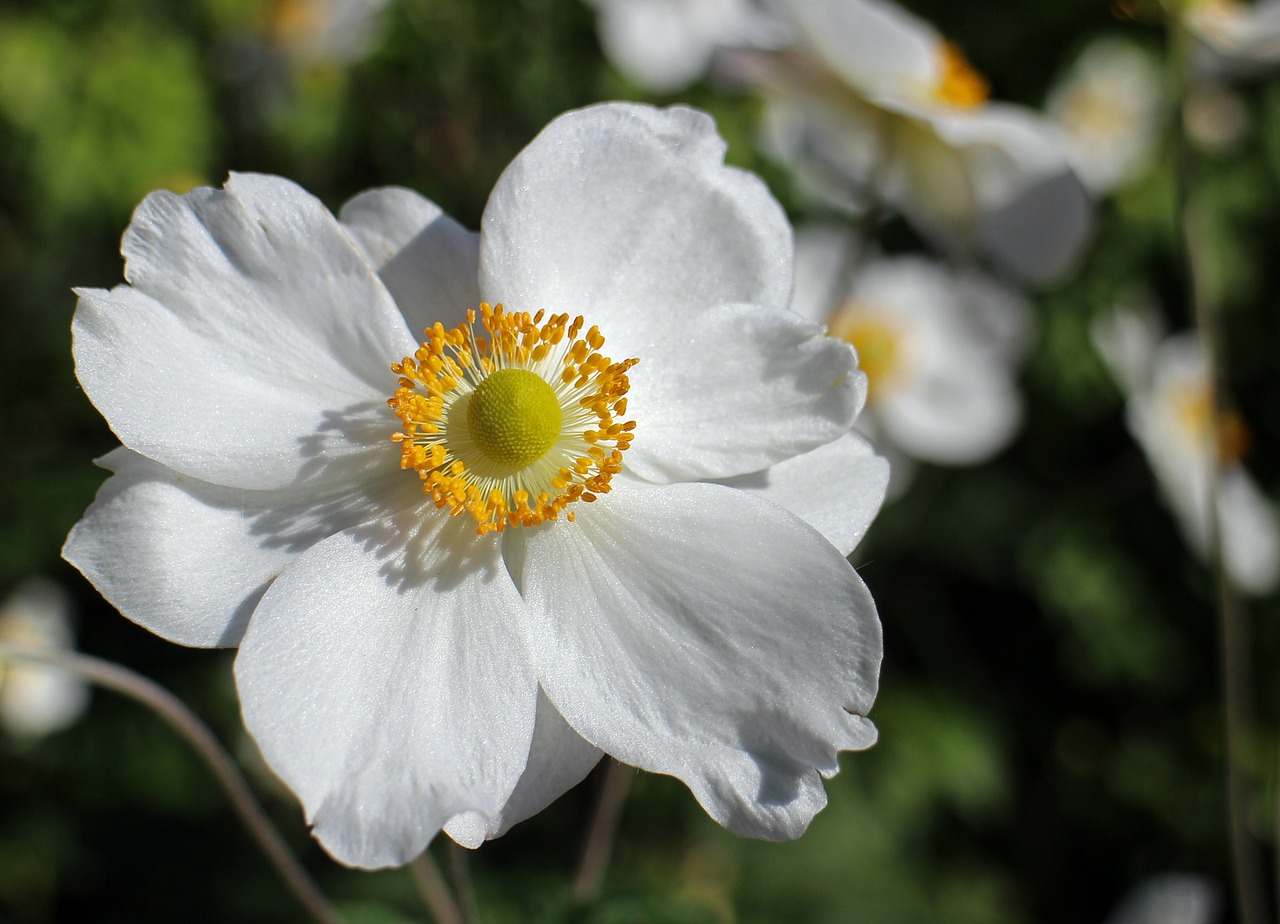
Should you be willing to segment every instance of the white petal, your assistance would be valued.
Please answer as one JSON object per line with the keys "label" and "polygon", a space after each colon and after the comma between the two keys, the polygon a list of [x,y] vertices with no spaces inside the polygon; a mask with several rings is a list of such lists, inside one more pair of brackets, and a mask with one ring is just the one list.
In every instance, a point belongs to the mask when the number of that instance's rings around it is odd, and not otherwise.
{"label": "white petal", "polygon": [[581,738],[564,720],[546,698],[545,694],[539,689],[536,718],[530,752],[525,770],[506,804],[498,816],[490,820],[474,812],[456,816],[444,827],[447,834],[463,846],[476,848],[485,840],[500,836],[516,824],[538,813],[583,780],[597,764],[602,755],[601,751]]}
{"label": "white petal", "polygon": [[792,245],[790,227],[781,209],[757,176],[723,165],[725,145],[706,114],[679,107],[664,110],[614,102],[569,113],[550,123],[499,177],[483,216],[480,266],[481,290],[486,300],[521,310],[581,313],[606,336],[608,353],[615,358],[636,355],[635,348],[681,321],[721,304],[743,302],[786,308],[791,284]]}
{"label": "white petal", "polygon": [[941,39],[931,26],[895,4],[873,0],[784,0],[785,6],[792,12],[801,28],[803,39],[815,49],[826,64],[853,87],[864,92],[894,93],[901,96],[919,97],[932,91],[940,76],[941,56]]}
{"label": "white petal", "polygon": [[474,521],[449,517],[426,504],[380,522],[344,532],[316,545],[275,582],[254,612],[235,666],[244,719],[270,765],[301,799],[316,837],[340,863],[366,868],[403,864],[421,852],[449,818],[469,811],[495,817],[507,801],[526,762],[534,723],[536,688],[529,666],[524,608],[500,560],[497,543],[474,535]]}
{"label": "white petal", "polygon": [[870,443],[858,434],[850,433],[838,440],[805,454],[787,460],[760,472],[723,480],[723,484],[756,494],[782,506],[815,528],[844,555],[848,556],[862,539],[884,501],[890,473],[889,460],[876,454]]}
{"label": "white petal", "polygon": [[340,219],[369,259],[405,317],[410,331],[415,338],[438,321],[449,329],[465,321],[467,310],[477,308],[480,300],[478,281],[479,238],[445,214],[438,206],[410,189],[388,187],[366,191],[349,200],[340,211]]}
{"label": "white petal", "polygon": [[581,736],[623,762],[684,780],[710,815],[737,833],[770,838],[797,837],[826,800],[819,776],[836,773],[838,750],[864,748],[874,743],[875,729],[864,716],[874,699],[881,653],[880,627],[870,595],[852,568],[821,535],[771,502],[714,483],[650,487],[623,485],[577,514],[577,523],[509,531],[503,542],[508,566],[531,610],[540,677],[549,699]]}
{"label": "white petal", "polygon": [[128,286],[83,292],[73,322],[75,370],[86,391],[125,445],[190,476],[229,486],[263,489],[349,477],[382,451],[381,441],[395,429],[395,419],[382,403],[396,383],[388,365],[415,349],[393,301],[343,229],[315,198],[280,178],[236,174],[222,191],[202,187],[182,196],[154,192],[138,208],[123,240]]}
{"label": "white petal", "polygon": [[606,0],[600,4],[598,28],[602,45],[612,63],[631,80],[652,90],[667,92],[682,89],[698,79],[706,70],[715,47],[714,39],[690,13],[690,8],[698,5],[698,0]]}
{"label": "white petal", "polygon": [[1225,566],[1231,577],[1242,590],[1257,596],[1271,592],[1280,580],[1280,536],[1275,512],[1270,502],[1243,468],[1237,466],[1223,472],[1218,506]]}
{"label": "white petal", "polygon": [[850,345],[823,335],[822,328],[789,312],[748,305],[724,305],[693,319],[676,322],[637,351],[641,363],[629,372],[628,416],[636,421],[635,439],[626,457],[627,467],[644,478],[658,482],[724,477],[756,471],[836,439],[847,431],[866,398],[866,377],[859,371]]}
{"label": "white petal", "polygon": [[256,492],[213,485],[186,477],[142,456],[121,448],[100,461],[114,472],[64,543],[63,555],[126,617],[172,642],[199,647],[237,646],[249,617],[266,588],[296,558],[314,544],[342,530],[421,500],[420,484],[394,467],[390,474],[362,487],[343,486],[336,494],[275,491]]}
{"label": "white petal", "polygon": [[957,356],[954,362],[913,383],[911,388],[894,393],[873,409],[886,437],[915,458],[946,465],[979,463],[1005,447],[1015,434],[1022,418],[1022,399],[1005,371],[967,364],[975,358]]}
{"label": "white petal", "polygon": [[852,234],[845,227],[833,225],[812,225],[798,230],[796,234],[794,288],[790,307],[792,311],[809,320],[825,325],[833,309],[844,299],[848,284],[847,274],[859,256],[859,248]]}

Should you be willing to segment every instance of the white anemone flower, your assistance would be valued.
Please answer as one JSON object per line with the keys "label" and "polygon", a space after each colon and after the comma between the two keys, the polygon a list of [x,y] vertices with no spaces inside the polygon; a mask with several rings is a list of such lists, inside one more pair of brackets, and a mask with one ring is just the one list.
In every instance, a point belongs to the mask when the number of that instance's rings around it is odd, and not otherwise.
{"label": "white anemone flower", "polygon": [[[1021,421],[1022,400],[1016,385],[1016,369],[1025,351],[1031,311],[1022,296],[974,269],[955,270],[918,256],[872,257],[860,261],[852,275],[846,269],[854,244],[847,231],[818,227],[798,232],[796,283],[792,307],[800,315],[826,324],[831,335],[853,343],[869,383],[867,410],[859,417],[857,427],[884,450],[943,465],[975,464],[984,461],[1009,444]],[[902,486],[898,465],[894,462],[895,486]]]}
{"label": "white anemone flower", "polygon": [[1148,316],[1123,310],[1096,324],[1093,338],[1128,395],[1127,424],[1148,460],[1189,545],[1204,561],[1210,559],[1210,473],[1214,463],[1221,467],[1217,507],[1225,569],[1232,580],[1245,592],[1265,595],[1280,582],[1280,532],[1273,507],[1241,462],[1248,445],[1248,430],[1243,420],[1233,413],[1215,421],[1206,359],[1199,338],[1190,332],[1159,340],[1159,327]]}
{"label": "white anemone flower", "polygon": [[846,558],[882,502],[888,465],[848,430],[867,392],[851,349],[788,311],[793,245],[784,213],[756,176],[723,165],[725,145],[704,113],[609,103],[558,117],[501,174],[474,235],[410,190],[387,188],[359,194],[334,218],[315,198],[281,178],[234,174],[223,189],[151,195],[139,207],[123,240],[127,286],[82,292],[73,324],[77,377],[124,445],[103,460],[114,473],[69,538],[63,552],[127,617],[180,644],[239,646],[235,671],[245,721],[271,766],[300,798],[317,839],[341,862],[369,868],[408,862],[442,829],[468,847],[500,834],[580,781],[605,752],[632,766],[681,778],[713,818],[739,834],[795,838],[826,801],[821,778],[838,772],[837,751],[869,747],[882,639],[873,600]]}
{"label": "white anemone flower", "polygon": [[603,49],[613,65],[629,79],[643,87],[658,92],[675,92],[692,84],[706,73],[717,50],[726,47],[772,47],[782,39],[781,23],[753,0],[588,0],[598,11],[598,30]]}
{"label": "white anemone flower", "polygon": [[1202,69],[1210,73],[1268,66],[1280,62],[1280,0],[1263,0],[1256,2],[1241,0],[1189,0],[1182,7],[1183,23],[1202,43],[1209,54],[1198,62]]}
{"label": "white anemone flower", "polygon": [[1164,107],[1161,66],[1156,56],[1135,44],[1109,35],[1095,40],[1084,48],[1063,78],[1052,88],[1046,103],[1046,115],[1061,130],[1065,154],[1076,173],[1094,194],[1108,193],[1133,178],[1147,166],[1159,135]]}
{"label": "white anemone flower", "polygon": [[[24,737],[40,737],[65,728],[79,718],[87,704],[88,692],[82,680],[59,669],[39,664],[0,659],[0,723],[12,734]],[[71,604],[65,589],[51,582],[33,578],[21,583],[0,607],[0,642],[37,649],[68,650],[75,646],[70,617]]]}
{"label": "white anemone flower", "polygon": [[884,0],[781,0],[798,28],[800,54],[785,56],[763,72],[766,95],[766,144],[783,159],[803,167],[810,183],[851,186],[850,199],[869,187],[909,217],[933,241],[949,250],[987,254],[1003,269],[1031,282],[1058,278],[1075,263],[1089,233],[1092,209],[1089,197],[1068,164],[1054,129],[1043,117],[1024,107],[988,101],[988,85],[956,48],[927,23]]}

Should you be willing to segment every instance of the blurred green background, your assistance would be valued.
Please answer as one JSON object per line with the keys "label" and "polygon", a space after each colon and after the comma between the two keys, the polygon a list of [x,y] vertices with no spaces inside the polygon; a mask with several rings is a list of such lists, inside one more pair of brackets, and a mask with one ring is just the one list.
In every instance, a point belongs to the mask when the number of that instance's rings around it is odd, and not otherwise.
{"label": "blurred green background", "polygon": [[[800,841],[776,845],[738,839],[719,829],[673,779],[636,778],[601,904],[574,911],[567,895],[600,776],[470,858],[484,921],[1058,924],[1101,921],[1134,882],[1168,869],[1203,873],[1221,885],[1230,912],[1213,584],[1185,546],[1123,421],[1123,399],[1089,344],[1088,322],[1138,286],[1158,294],[1175,328],[1190,323],[1179,270],[1169,164],[1099,206],[1097,236],[1080,271],[1034,298],[1040,331],[1022,379],[1028,410],[1020,438],[992,463],[966,470],[922,466],[906,495],[886,507],[854,560],[879,604],[887,643],[874,750],[845,755],[827,807]],[[245,762],[285,836],[354,923],[426,919],[404,872],[359,873],[336,866],[308,838],[296,803],[259,768],[239,722],[228,654],[168,645],[114,613],[58,555],[61,542],[106,476],[90,462],[116,443],[74,380],[68,342],[74,285],[110,287],[121,280],[118,238],[147,190],[221,183],[228,170],[279,172],[336,207],[359,190],[392,183],[417,189],[473,228],[499,170],[554,115],[608,97],[668,102],[625,82],[601,56],[592,9],[576,0],[392,0],[370,51],[356,62],[293,59],[269,33],[273,4],[242,0],[6,0],[0,11],[0,408],[0,594],[36,573],[66,584],[77,601],[80,648],[149,674],[191,704]],[[232,817],[222,794],[183,742],[137,705],[100,690],[77,725],[39,741],[0,738],[0,922],[301,921],[301,915]],[[1252,127],[1238,148],[1205,160],[1201,193],[1211,218],[1235,395],[1254,432],[1250,467],[1273,498],[1280,483],[1279,313],[1280,84],[1257,80],[1241,87]],[[920,0],[908,4],[960,44],[1000,97],[1038,106],[1053,77],[1089,37],[1109,31],[1161,49],[1158,28],[1117,18],[1104,0],[973,1]],[[1254,793],[1274,792],[1277,752],[1277,600],[1248,603],[1259,723],[1249,749]],[[786,173],[755,148],[758,102],[747,93],[701,83],[677,97],[714,113],[736,163],[760,171],[796,219],[807,215]],[[1275,846],[1271,795],[1249,804],[1258,838]],[[906,225],[892,225],[888,237],[912,243]]]}

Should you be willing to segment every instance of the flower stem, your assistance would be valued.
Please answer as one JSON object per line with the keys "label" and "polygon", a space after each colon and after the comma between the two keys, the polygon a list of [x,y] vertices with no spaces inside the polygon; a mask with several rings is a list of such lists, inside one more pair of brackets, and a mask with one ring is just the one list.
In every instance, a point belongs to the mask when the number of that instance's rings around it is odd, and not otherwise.
{"label": "flower stem", "polygon": [[209,768],[227,795],[240,819],[288,888],[318,924],[342,924],[342,919],[289,849],[262,809],[236,765],[206,725],[178,698],[155,682],[121,665],[81,654],[0,643],[0,661],[11,659],[40,662],[75,674],[89,681],[122,694],[149,708],[163,719],[189,743]]}
{"label": "flower stem", "polygon": [[[1216,587],[1219,620],[1228,823],[1232,855],[1233,877],[1239,917],[1242,924],[1261,924],[1267,918],[1260,849],[1248,829],[1249,786],[1243,763],[1251,726],[1248,624],[1225,564],[1219,503],[1223,467],[1216,451],[1208,453],[1207,523],[1211,564]],[[1179,220],[1187,294],[1202,343],[1208,372],[1214,434],[1225,409],[1225,359],[1219,330],[1216,297],[1206,283],[1208,251],[1200,211],[1192,194],[1195,178],[1195,162],[1183,121],[1192,80],[1193,38],[1176,10],[1170,23],[1177,120],[1174,133],[1176,214]]]}
{"label": "flower stem", "polygon": [[464,924],[479,924],[480,918],[470,872],[469,851],[452,841],[447,841],[446,848],[449,865],[449,872],[454,891],[458,898]]}
{"label": "flower stem", "polygon": [[427,850],[410,862],[408,870],[427,908],[438,924],[465,924],[465,919],[459,905],[454,899],[438,866]]}
{"label": "flower stem", "polygon": [[608,867],[622,812],[635,773],[632,769],[608,757],[608,764],[603,785],[589,831],[579,868],[573,884],[573,899],[581,905],[590,905],[598,899]]}

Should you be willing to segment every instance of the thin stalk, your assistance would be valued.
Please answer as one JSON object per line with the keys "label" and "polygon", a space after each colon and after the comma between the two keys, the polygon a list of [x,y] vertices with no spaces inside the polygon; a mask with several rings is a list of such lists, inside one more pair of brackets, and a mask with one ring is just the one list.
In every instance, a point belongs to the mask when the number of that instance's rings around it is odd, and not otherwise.
{"label": "thin stalk", "polygon": [[407,865],[408,871],[425,905],[437,924],[466,924],[462,911],[450,892],[445,880],[434,860],[428,852],[425,851]]}
{"label": "thin stalk", "polygon": [[453,884],[454,892],[458,897],[464,924],[479,924],[480,918],[470,871],[469,851],[452,841],[447,841],[446,850],[448,856],[450,877]]}
{"label": "thin stalk", "polygon": [[[1220,632],[1220,666],[1223,688],[1224,741],[1228,823],[1236,899],[1242,924],[1263,924],[1267,917],[1260,850],[1248,827],[1249,784],[1243,761],[1251,736],[1252,718],[1250,706],[1249,631],[1241,603],[1225,567],[1219,505],[1222,477],[1221,462],[1216,451],[1208,453],[1208,524],[1211,564],[1216,587]],[[1218,323],[1219,307],[1205,280],[1208,254],[1199,211],[1193,196],[1196,166],[1183,121],[1190,86],[1193,40],[1180,15],[1171,16],[1172,61],[1176,89],[1175,164],[1175,195],[1183,249],[1187,292],[1206,357],[1214,428],[1225,415],[1225,362]]]}
{"label": "thin stalk", "polygon": [[611,758],[606,758],[608,764],[603,785],[591,824],[578,871],[573,884],[573,899],[581,905],[591,905],[598,899],[609,864],[623,809],[635,771]]}
{"label": "thin stalk", "polygon": [[86,680],[129,697],[157,714],[191,745],[222,787],[245,828],[261,849],[286,886],[318,924],[342,924],[342,919],[289,849],[258,803],[239,769],[208,728],[181,700],[155,682],[121,665],[82,654],[0,643],[0,661],[11,659],[41,662],[74,674]]}

